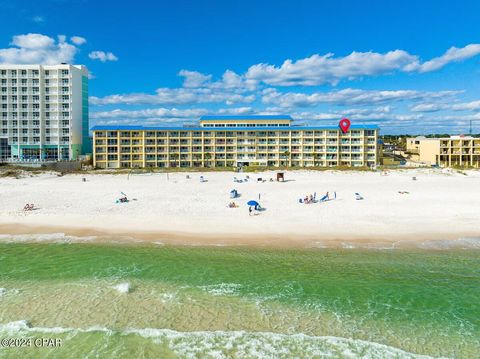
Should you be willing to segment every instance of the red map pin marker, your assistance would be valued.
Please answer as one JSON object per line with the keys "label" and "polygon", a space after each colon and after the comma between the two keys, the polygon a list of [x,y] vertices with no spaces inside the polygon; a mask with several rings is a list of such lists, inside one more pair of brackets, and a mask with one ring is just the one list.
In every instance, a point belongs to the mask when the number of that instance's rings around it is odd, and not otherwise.
{"label": "red map pin marker", "polygon": [[351,123],[349,119],[345,118],[339,122],[339,126],[343,132],[343,133],[347,133],[350,127]]}

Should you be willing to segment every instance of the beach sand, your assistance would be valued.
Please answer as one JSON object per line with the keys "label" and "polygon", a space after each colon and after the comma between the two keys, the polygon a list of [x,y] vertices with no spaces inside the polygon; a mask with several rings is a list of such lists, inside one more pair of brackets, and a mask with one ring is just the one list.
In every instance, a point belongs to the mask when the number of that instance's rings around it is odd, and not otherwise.
{"label": "beach sand", "polygon": [[[137,239],[179,244],[202,245],[240,245],[320,247],[360,243],[364,245],[389,246],[407,246],[412,242],[436,240],[453,240],[480,236],[480,171],[449,171],[437,169],[393,170],[383,177],[379,172],[351,171],[285,171],[285,182],[270,182],[270,178],[275,178],[275,172],[251,173],[216,172],[196,173],[108,174],[67,175],[60,177],[53,173],[20,178],[0,178],[0,234],[16,234],[63,233],[74,236],[116,237],[129,241]],[[299,203],[298,199],[316,193],[317,201],[328,191],[332,197],[336,191],[336,199],[325,202],[309,204]],[[259,201],[264,210],[255,215],[249,215],[247,203],[250,199]],[[116,203],[122,191],[129,197],[129,203]],[[22,210],[26,203],[33,203],[37,209],[27,212]],[[235,189],[240,193],[240,198],[230,199],[229,191]],[[248,182],[234,183],[233,178],[245,179],[246,175],[250,177]],[[226,207],[231,200],[238,204],[238,208]],[[365,199],[356,201],[354,193],[360,193]],[[203,175],[207,181],[202,183],[199,178]]]}

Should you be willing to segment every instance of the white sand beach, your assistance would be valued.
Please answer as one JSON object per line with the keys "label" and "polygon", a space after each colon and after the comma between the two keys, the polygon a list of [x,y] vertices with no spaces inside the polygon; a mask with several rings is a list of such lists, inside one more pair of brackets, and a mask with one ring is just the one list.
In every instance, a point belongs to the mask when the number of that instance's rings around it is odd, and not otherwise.
{"label": "white sand beach", "polygon": [[[214,172],[196,173],[106,174],[67,175],[62,177],[48,173],[16,179],[9,177],[0,178],[0,234],[57,232],[86,235],[110,234],[158,240],[164,243],[175,242],[198,244],[239,245],[243,244],[324,245],[339,241],[389,243],[423,240],[446,240],[480,236],[480,171],[467,171],[463,172],[427,169],[392,171],[385,177],[378,172],[346,171],[286,171],[284,183],[268,180],[275,177],[275,172],[253,173]],[[336,191],[336,199],[312,204],[299,203],[298,199],[316,193],[316,200],[320,199],[328,190],[332,198]],[[264,210],[256,215],[249,215],[247,203],[250,199],[259,201]],[[128,196],[129,203],[116,203],[122,191]],[[26,203],[34,203],[36,210],[26,212],[22,209]],[[240,194],[239,198],[231,199],[228,192],[235,188]],[[233,178],[243,179],[250,177],[248,182],[234,183]],[[226,207],[231,200],[238,204],[238,208]],[[355,200],[355,193],[360,193],[364,200]],[[202,174],[207,181],[202,184],[199,179]],[[260,183],[257,178],[267,180]]]}

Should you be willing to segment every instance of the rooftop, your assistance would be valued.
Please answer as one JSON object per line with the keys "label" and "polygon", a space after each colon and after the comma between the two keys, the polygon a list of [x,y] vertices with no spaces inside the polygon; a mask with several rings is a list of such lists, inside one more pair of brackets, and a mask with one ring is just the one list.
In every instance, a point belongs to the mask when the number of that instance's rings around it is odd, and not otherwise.
{"label": "rooftop", "polygon": [[[308,130],[339,130],[339,126],[301,126],[279,127],[266,126],[256,127],[236,127],[232,128],[226,127],[192,127],[170,126],[157,126],[149,127],[138,125],[139,126],[131,125],[98,125],[91,128],[92,131],[285,131]],[[351,125],[350,129],[355,129],[378,130],[378,125]]]}
{"label": "rooftop", "polygon": [[467,140],[478,139],[476,138],[471,136],[461,135],[452,135],[448,137],[431,137],[419,136],[412,138],[415,140],[427,141],[446,140]]}
{"label": "rooftop", "polygon": [[228,115],[220,116],[210,115],[206,115],[208,116],[204,116],[200,117],[200,121],[223,120],[288,120],[293,121],[292,117],[288,115]]}

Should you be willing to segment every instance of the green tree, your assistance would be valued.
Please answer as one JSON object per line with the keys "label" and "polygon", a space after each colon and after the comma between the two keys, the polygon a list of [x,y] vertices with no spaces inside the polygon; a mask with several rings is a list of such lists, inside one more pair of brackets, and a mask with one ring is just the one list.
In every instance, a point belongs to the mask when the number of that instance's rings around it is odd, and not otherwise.
{"label": "green tree", "polygon": [[287,149],[284,153],[283,151],[283,155],[284,159],[288,160],[287,161],[287,166],[290,166],[291,160],[291,154]]}
{"label": "green tree", "polygon": [[170,157],[173,161],[174,163],[174,167],[178,166],[177,165],[176,162],[179,158],[179,154],[177,153],[172,153],[170,156]]}
{"label": "green tree", "polygon": [[204,158],[205,159],[204,164],[204,168],[205,166],[206,168],[205,163],[210,161],[212,157],[213,156],[209,153],[205,153]]}

